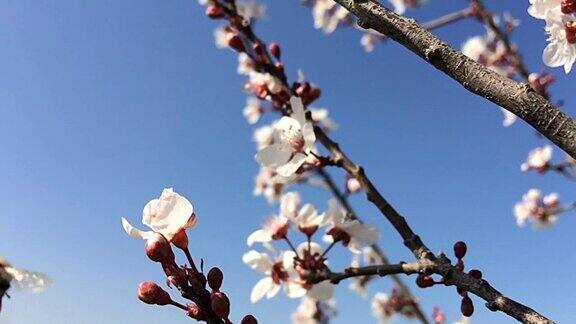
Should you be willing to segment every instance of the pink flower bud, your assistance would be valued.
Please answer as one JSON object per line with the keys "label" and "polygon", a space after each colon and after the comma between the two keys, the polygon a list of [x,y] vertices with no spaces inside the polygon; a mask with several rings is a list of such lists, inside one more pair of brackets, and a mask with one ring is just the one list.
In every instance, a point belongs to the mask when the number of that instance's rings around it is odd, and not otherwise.
{"label": "pink flower bud", "polygon": [[230,313],[230,303],[228,298],[224,293],[220,292],[213,292],[211,295],[211,303],[212,309],[216,315],[220,318],[225,319],[227,319]]}
{"label": "pink flower bud", "polygon": [[149,304],[158,305],[164,305],[171,304],[172,301],[168,293],[165,291],[154,282],[147,281],[139,284],[138,291],[138,298],[145,303]]}
{"label": "pink flower bud", "polygon": [[281,51],[280,46],[276,43],[272,43],[269,45],[269,49],[271,53],[276,59],[280,60],[281,56]]}
{"label": "pink flower bud", "polygon": [[173,264],[175,259],[174,254],[168,241],[162,234],[154,233],[147,241],[145,246],[145,250],[147,255],[152,261],[159,262],[165,264]]}
{"label": "pink flower bud", "polygon": [[255,317],[254,316],[249,314],[250,315],[247,315],[242,319],[241,324],[256,324],[258,323]]}
{"label": "pink flower bud", "polygon": [[215,19],[223,18],[224,16],[224,12],[221,6],[217,4],[211,4],[207,6],[205,14],[210,18]]}
{"label": "pink flower bud", "polygon": [[215,291],[219,290],[222,284],[223,278],[223,274],[221,270],[217,267],[213,267],[208,273],[207,278],[209,286]]}

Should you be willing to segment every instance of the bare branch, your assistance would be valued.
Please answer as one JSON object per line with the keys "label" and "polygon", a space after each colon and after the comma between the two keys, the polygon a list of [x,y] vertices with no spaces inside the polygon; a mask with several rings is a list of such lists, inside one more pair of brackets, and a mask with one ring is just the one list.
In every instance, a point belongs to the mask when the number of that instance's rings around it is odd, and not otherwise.
{"label": "bare branch", "polygon": [[338,273],[331,272],[327,270],[319,273],[309,273],[308,282],[314,284],[327,280],[334,284],[338,284],[342,280],[355,277],[370,276],[378,276],[382,277],[390,275],[403,274],[413,274],[423,272],[425,267],[420,262],[416,262],[412,263],[386,264],[354,268],[355,267],[347,268],[344,272]]}
{"label": "bare branch", "polygon": [[489,69],[460,53],[422,27],[414,20],[397,15],[374,0],[334,0],[359,18],[358,24],[365,28],[371,28],[398,42],[453,79],[470,91],[491,101],[521,118],[557,145],[571,156],[576,158],[576,122],[562,111],[536,92],[527,83],[518,83]]}

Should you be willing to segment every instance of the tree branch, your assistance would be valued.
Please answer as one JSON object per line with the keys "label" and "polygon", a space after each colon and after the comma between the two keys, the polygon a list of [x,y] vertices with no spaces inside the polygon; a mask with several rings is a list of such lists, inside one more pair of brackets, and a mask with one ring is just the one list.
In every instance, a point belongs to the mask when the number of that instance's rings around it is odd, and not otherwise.
{"label": "tree branch", "polygon": [[387,36],[404,46],[472,92],[489,100],[521,118],[557,145],[571,156],[576,158],[576,122],[558,108],[554,106],[525,83],[518,83],[487,68],[463,55],[417,24],[415,20],[397,15],[374,0],[334,0],[358,17],[358,24],[365,28],[371,28]]}
{"label": "tree branch", "polygon": [[317,273],[310,273],[308,277],[308,283],[315,284],[327,280],[334,284],[338,284],[342,280],[355,277],[370,276],[378,276],[382,277],[390,275],[403,274],[413,274],[422,272],[426,268],[420,262],[408,263],[402,263],[396,264],[385,264],[362,267],[357,268],[351,267],[340,273],[335,273],[328,270]]}
{"label": "tree branch", "polygon": [[[354,211],[347,198],[334,182],[332,178],[324,169],[320,168],[317,172],[333,195],[347,211],[351,218],[357,220],[361,223],[363,222]],[[402,278],[395,273],[389,273],[390,278],[394,281],[396,285],[404,296],[412,300],[415,300],[414,296],[410,289],[402,279]],[[390,263],[388,258],[378,244],[376,243],[370,246],[378,256],[383,266],[388,266]],[[422,323],[427,324],[429,323],[428,318],[417,303],[414,303],[414,309],[418,318]],[[377,273],[373,273],[371,274],[364,274],[368,276],[379,274]]]}
{"label": "tree branch", "polygon": [[367,199],[373,203],[389,221],[404,240],[404,245],[409,248],[419,262],[433,262],[432,272],[442,276],[447,284],[452,284],[464,290],[472,293],[487,301],[486,306],[493,311],[499,310],[511,316],[524,323],[548,324],[553,322],[532,309],[505,296],[495,289],[485,280],[472,278],[467,274],[456,269],[445,255],[435,256],[410,227],[403,216],[398,213],[378,191],[366,175],[362,167],[356,164],[346,156],[337,143],[330,139],[321,128],[315,126],[315,133],[317,138],[332,154],[336,165],[342,168],[351,176],[357,179],[366,193]]}

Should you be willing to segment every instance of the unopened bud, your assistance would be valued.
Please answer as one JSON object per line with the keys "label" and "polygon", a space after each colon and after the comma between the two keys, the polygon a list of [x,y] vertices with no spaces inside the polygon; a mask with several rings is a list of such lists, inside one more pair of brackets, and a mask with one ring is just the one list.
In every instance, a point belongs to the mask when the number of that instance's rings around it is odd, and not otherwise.
{"label": "unopened bud", "polygon": [[479,280],[482,279],[482,273],[481,271],[476,269],[471,269],[468,274],[472,277]]}
{"label": "unopened bud", "polygon": [[228,45],[233,49],[239,52],[244,52],[245,50],[244,44],[243,43],[239,35],[235,34],[237,33],[230,32],[228,38]]}
{"label": "unopened bud", "polygon": [[459,241],[454,244],[454,253],[456,257],[456,258],[461,259],[465,256],[467,251],[467,247],[466,243],[462,241]]}
{"label": "unopened bud", "polygon": [[281,56],[281,51],[280,46],[276,43],[271,43],[269,46],[270,53],[278,60],[280,60]]}
{"label": "unopened bud", "polygon": [[224,293],[220,292],[213,292],[211,295],[211,306],[213,311],[218,317],[223,319],[227,319],[230,313],[230,303],[228,298]]}
{"label": "unopened bud", "polygon": [[207,6],[205,14],[210,18],[215,19],[223,18],[224,16],[224,11],[220,5],[216,4],[211,4]]}
{"label": "unopened bud", "polygon": [[162,234],[154,233],[147,241],[145,246],[145,250],[147,255],[152,261],[159,262],[165,264],[173,264],[175,257],[169,242]]}
{"label": "unopened bud", "polygon": [[221,270],[217,267],[213,267],[208,273],[207,278],[209,286],[215,291],[218,291],[222,285],[223,278],[223,274]]}
{"label": "unopened bud", "polygon": [[242,319],[241,324],[256,324],[258,323],[255,317],[254,316],[249,314],[250,315],[247,315]]}
{"label": "unopened bud", "polygon": [[434,285],[434,281],[432,277],[423,274],[419,274],[416,280],[416,284],[421,288],[426,288],[431,287]]}
{"label": "unopened bud", "polygon": [[166,305],[171,303],[172,301],[168,293],[155,283],[153,282],[147,281],[139,284],[138,291],[138,298],[145,303],[149,304],[158,305]]}
{"label": "unopened bud", "polygon": [[461,312],[464,316],[468,317],[472,316],[473,312],[474,312],[474,308],[472,300],[467,296],[463,298],[461,304]]}

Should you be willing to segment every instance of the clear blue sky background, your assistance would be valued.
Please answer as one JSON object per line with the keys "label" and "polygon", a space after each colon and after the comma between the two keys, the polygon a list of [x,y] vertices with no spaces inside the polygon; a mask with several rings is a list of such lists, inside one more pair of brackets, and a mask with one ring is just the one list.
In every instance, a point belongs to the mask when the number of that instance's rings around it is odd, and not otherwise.
{"label": "clear blue sky background", "polygon": [[[198,228],[190,233],[192,252],[226,271],[225,287],[230,296],[235,319],[252,312],[264,323],[285,323],[298,302],[281,297],[251,305],[248,300],[250,289],[260,277],[242,264],[246,236],[277,208],[252,195],[253,178],[258,168],[253,158],[252,130],[240,114],[246,98],[241,89],[242,78],[235,74],[236,55],[213,47],[212,30],[217,24],[205,18],[197,1],[115,0],[83,1],[61,0],[3,0],[0,5],[0,179],[0,253],[19,266],[41,270],[53,276],[54,285],[41,296],[13,292],[13,299],[5,301],[1,322],[16,324],[49,323],[190,323],[177,309],[146,306],[136,299],[136,285],[143,280],[162,280],[162,271],[143,256],[143,242],[126,237],[119,223],[122,215],[139,224],[142,206],[169,185],[192,200],[199,216]],[[328,107],[341,128],[334,136],[353,157],[364,165],[381,190],[435,251],[450,250],[455,240],[466,239],[469,245],[468,267],[479,267],[498,289],[563,323],[574,322],[576,301],[573,256],[575,216],[563,216],[556,228],[543,232],[517,228],[511,212],[513,204],[532,186],[558,191],[565,200],[573,199],[573,184],[556,175],[523,175],[518,169],[530,148],[542,143],[522,121],[510,128],[501,127],[502,113],[488,101],[474,96],[397,44],[389,43],[368,56],[359,45],[359,33],[350,29],[326,36],[312,28],[311,11],[295,1],[268,1],[268,15],[257,28],[264,39],[281,42],[290,76],[294,77],[298,68],[325,90],[319,105]],[[524,22],[514,36],[531,70],[542,70],[541,51],[545,45],[542,23],[526,16],[527,1],[486,1],[496,11],[507,9]],[[403,248],[398,236],[371,205],[360,196],[352,198],[359,214],[382,230],[382,243],[392,260],[409,260],[410,254]],[[340,314],[333,323],[373,323],[369,302],[351,294],[345,284],[336,291]],[[453,321],[459,318],[459,300],[453,288],[417,290],[427,312],[439,304]],[[440,36],[459,47],[469,35],[483,33],[483,26],[471,21],[437,31]],[[464,6],[466,1],[431,1],[424,9],[407,13],[425,20]],[[567,99],[567,107],[573,106],[573,78],[557,68],[558,82],[552,89],[555,99]],[[475,323],[509,323],[505,315],[488,312],[476,298]],[[304,199],[325,208],[328,195],[318,190],[306,190]],[[390,283],[382,279],[370,291],[389,291]],[[335,255],[349,256],[343,249],[335,249]],[[333,262],[343,265],[345,258]]]}

